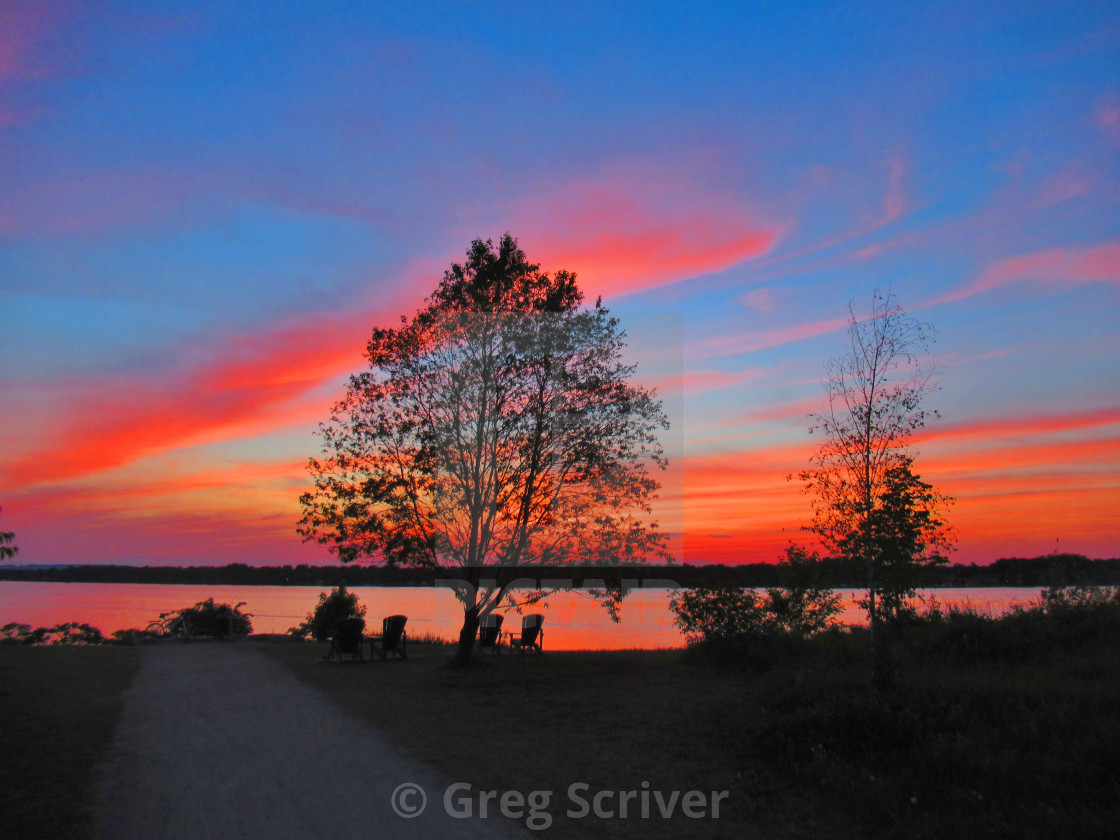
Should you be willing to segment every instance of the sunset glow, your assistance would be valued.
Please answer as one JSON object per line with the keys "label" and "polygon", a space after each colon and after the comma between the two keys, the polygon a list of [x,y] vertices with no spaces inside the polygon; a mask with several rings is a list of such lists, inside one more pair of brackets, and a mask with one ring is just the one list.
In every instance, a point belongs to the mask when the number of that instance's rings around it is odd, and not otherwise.
{"label": "sunset glow", "polygon": [[953,6],[951,14],[815,3],[761,10],[742,4],[473,5],[436,7],[291,4],[259,11],[231,4],[14,2],[0,8],[0,527],[17,535],[18,563],[278,564],[334,562],[322,546],[302,544],[295,530],[317,428],[362,362],[369,331],[412,315],[473,239],[513,234],[532,262],[577,272],[588,303],[600,296],[629,330],[639,378],[665,393],[674,424],[661,518],[679,561],[772,562],[790,540],[809,542],[810,505],[796,478],[814,451],[807,415],[822,407],[824,362],[842,351],[849,304],[864,312],[877,286],[936,329],[941,388],[927,402],[941,413],[915,439],[915,472],[958,501],[950,514],[961,563],[1065,551],[1120,557],[1120,14],[1112,4]]}

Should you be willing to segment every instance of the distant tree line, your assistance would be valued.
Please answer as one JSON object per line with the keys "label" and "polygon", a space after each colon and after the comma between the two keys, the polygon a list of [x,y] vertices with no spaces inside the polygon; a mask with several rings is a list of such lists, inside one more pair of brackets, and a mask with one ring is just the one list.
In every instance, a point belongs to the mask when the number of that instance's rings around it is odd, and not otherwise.
{"label": "distant tree line", "polygon": [[[253,566],[237,563],[223,566],[172,566],[73,565],[45,568],[0,567],[0,580],[58,582],[304,586],[429,586],[441,579],[460,579],[462,568],[385,567],[353,564],[346,566]],[[918,582],[920,588],[950,587],[1108,585],[1120,584],[1120,558],[1094,559],[1074,554],[1056,554],[1030,558],[1004,558],[987,565],[953,564],[927,570]],[[685,565],[523,567],[514,577],[530,581],[571,581],[571,586],[670,581],[685,589],[706,586],[772,587],[782,585],[777,563],[755,563],[736,565]],[[833,588],[865,588],[866,571],[857,559],[840,557],[821,560],[820,583]]]}

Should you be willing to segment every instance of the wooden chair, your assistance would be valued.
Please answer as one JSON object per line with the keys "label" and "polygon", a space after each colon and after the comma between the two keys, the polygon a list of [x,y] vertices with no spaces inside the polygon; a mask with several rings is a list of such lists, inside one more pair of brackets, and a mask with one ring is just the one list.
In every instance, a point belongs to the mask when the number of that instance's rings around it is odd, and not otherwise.
{"label": "wooden chair", "polygon": [[496,654],[500,654],[502,646],[501,639],[501,630],[504,619],[504,615],[492,613],[481,618],[478,634],[478,646],[480,652],[488,650]]}
{"label": "wooden chair", "polygon": [[511,632],[509,643],[511,648],[519,653],[523,653],[530,650],[534,650],[539,654],[543,654],[543,626],[544,616],[540,614],[530,614],[523,617],[520,637],[516,637]]}
{"label": "wooden chair", "polygon": [[389,653],[393,653],[402,659],[407,658],[406,651],[407,636],[404,629],[408,618],[403,615],[393,615],[383,619],[382,635],[371,636],[372,650],[376,650],[382,660],[386,659]]}
{"label": "wooden chair", "polygon": [[337,657],[341,664],[343,656],[349,654],[353,661],[364,661],[363,651],[365,620],[360,617],[349,617],[340,621],[336,624],[334,634],[330,641],[330,649],[327,656],[328,660]]}

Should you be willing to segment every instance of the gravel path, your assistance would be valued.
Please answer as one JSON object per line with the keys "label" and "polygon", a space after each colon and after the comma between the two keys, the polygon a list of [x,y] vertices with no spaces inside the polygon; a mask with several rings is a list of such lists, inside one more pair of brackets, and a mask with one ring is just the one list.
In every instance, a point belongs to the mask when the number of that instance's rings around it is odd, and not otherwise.
{"label": "gravel path", "polygon": [[[127,695],[113,751],[100,783],[102,837],[106,840],[207,840],[290,840],[375,838],[524,838],[533,835],[521,826],[499,819],[453,819],[444,812],[442,796],[450,781],[408,757],[387,738],[301,682],[259,649],[258,643],[202,640],[186,644],[160,644],[144,647],[142,667]],[[397,815],[390,805],[394,790],[403,783],[416,783],[427,793],[427,807],[420,816],[408,820]],[[405,798],[404,805],[415,805],[417,798]]]}

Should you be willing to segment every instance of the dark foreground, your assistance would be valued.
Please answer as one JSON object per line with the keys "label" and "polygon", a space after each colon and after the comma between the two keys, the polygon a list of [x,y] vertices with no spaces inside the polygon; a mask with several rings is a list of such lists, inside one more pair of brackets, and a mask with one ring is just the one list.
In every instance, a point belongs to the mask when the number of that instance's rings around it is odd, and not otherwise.
{"label": "dark foreground", "polygon": [[[449,669],[444,658],[339,666],[320,663],[316,646],[282,645],[269,651],[293,670],[453,777],[468,780],[479,790],[553,790],[551,837],[815,837],[1006,838],[1114,837],[1120,812],[1120,624],[1114,611],[1065,621],[1037,614],[1002,623],[960,613],[899,632],[894,649],[895,689],[871,692],[864,632],[827,634],[804,643],[776,639],[731,650],[585,653],[489,657],[477,668]],[[650,791],[729,791],[718,818],[632,817],[647,783]],[[565,816],[572,803],[563,795],[571,783],[586,783],[591,791],[639,791],[627,817]]]}
{"label": "dark foreground", "polygon": [[[579,653],[489,657],[475,668],[453,669],[440,648],[419,649],[409,660],[339,665],[322,662],[322,646],[281,641],[261,647],[305,681],[385,732],[414,756],[466,786],[457,808],[480,808],[480,793],[513,793],[511,803],[550,790],[541,837],[578,837],[1112,837],[1120,816],[1120,629],[1113,617],[997,624],[960,616],[900,634],[895,651],[896,689],[875,695],[869,688],[864,633],[837,633],[801,643],[780,639],[722,650]],[[29,648],[0,645],[0,791],[0,837],[86,837],[98,764],[107,754],[120,695],[136,668],[136,651],[128,648]],[[705,804],[686,815],[681,806],[688,791],[698,791]],[[666,803],[679,793],[670,817],[662,817],[654,792]],[[717,818],[712,818],[712,794],[724,791]],[[601,807],[580,815],[598,793]]]}

